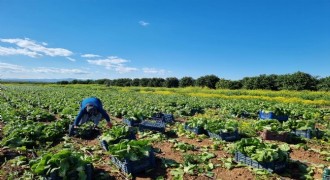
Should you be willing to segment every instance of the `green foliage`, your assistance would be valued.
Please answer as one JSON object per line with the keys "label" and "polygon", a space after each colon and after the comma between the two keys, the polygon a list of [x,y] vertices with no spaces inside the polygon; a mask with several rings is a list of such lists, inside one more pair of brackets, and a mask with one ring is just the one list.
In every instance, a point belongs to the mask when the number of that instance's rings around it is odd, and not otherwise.
{"label": "green foliage", "polygon": [[315,124],[316,124],[314,120],[293,120],[291,119],[283,123],[283,128],[290,130],[305,130],[309,129],[314,130],[315,128]]}
{"label": "green foliage", "polygon": [[260,139],[256,138],[244,138],[239,141],[235,143],[235,148],[238,152],[239,151],[245,155],[250,157],[255,160],[259,162],[263,162],[286,161],[288,160],[288,154],[285,148],[282,147],[282,149],[278,146],[274,144],[268,143],[263,143]]}
{"label": "green foliage", "polygon": [[216,88],[216,84],[219,80],[219,78],[217,76],[213,75],[208,75],[200,77],[196,80],[196,86],[205,87],[207,87],[211,89],[215,89]]}
{"label": "green foliage", "polygon": [[195,80],[191,77],[184,77],[180,79],[179,84],[180,87],[185,87],[194,86],[195,82]]}
{"label": "green foliage", "polygon": [[330,91],[330,76],[323,78],[320,79],[318,84],[317,85],[317,89],[323,91]]}
{"label": "green foliage", "polygon": [[179,87],[179,80],[175,77],[168,77],[170,78],[166,78],[164,83],[164,87],[171,88],[175,88]]}
{"label": "green foliage", "polygon": [[242,87],[242,85],[240,81],[233,81],[224,79],[220,79],[216,84],[216,89],[241,89]]}
{"label": "green foliage", "polygon": [[108,129],[102,132],[102,135],[98,138],[101,140],[105,140],[108,144],[112,144],[112,142],[117,141],[117,140],[125,138],[129,136],[131,132],[129,127],[124,125],[117,125],[115,126],[114,126],[110,129]]}
{"label": "green foliage", "polygon": [[203,128],[207,122],[209,120],[206,118],[193,117],[186,122],[188,126],[188,127],[193,128]]}
{"label": "green foliage", "polygon": [[12,121],[7,124],[4,129],[5,138],[2,138],[1,145],[5,146],[14,147],[18,147],[25,146],[30,148],[33,146],[37,146],[44,145],[45,142],[55,142],[62,138],[66,132],[69,122],[70,121],[64,120],[60,120],[56,121],[46,124],[29,120],[24,121],[20,120]]}
{"label": "green foliage", "polygon": [[289,116],[291,114],[291,110],[288,108],[283,106],[277,105],[272,105],[274,106],[269,106],[264,108],[262,111],[264,113],[268,113],[272,112],[273,113],[277,116],[285,116],[285,115]]}
{"label": "green foliage", "polygon": [[278,89],[277,78],[279,76],[275,75],[263,75],[265,74],[254,77],[246,77],[241,80],[243,88],[245,89],[249,89],[253,90],[260,89],[272,90],[276,90]]}
{"label": "green foliage", "polygon": [[31,169],[34,174],[41,175],[49,176],[51,172],[57,171],[59,176],[65,179],[69,177],[77,177],[78,174],[79,179],[86,179],[85,166],[88,162],[82,159],[83,155],[83,154],[76,152],[75,152],[70,149],[64,149],[54,154],[51,152],[45,154],[35,160],[31,160],[30,163]]}
{"label": "green foliage", "polygon": [[141,159],[141,158],[149,156],[149,151],[151,150],[151,146],[149,145],[149,141],[145,140],[129,140],[123,139],[125,140],[122,140],[118,143],[111,146],[109,146],[109,151],[108,151],[110,155],[118,158],[118,159],[122,161],[125,159],[132,160],[130,161],[135,161]]}
{"label": "green foliage", "polygon": [[316,90],[317,83],[318,83],[317,79],[309,74],[298,71],[298,72],[291,74],[282,75],[278,76],[279,88],[279,89],[292,90]]}
{"label": "green foliage", "polygon": [[215,120],[210,120],[212,121],[207,121],[204,126],[204,129],[216,134],[225,133],[229,132],[230,133],[235,131],[238,127],[238,122],[235,120],[221,120],[223,121]]}
{"label": "green foliage", "polygon": [[201,152],[203,153],[195,154],[184,154],[183,159],[184,157],[183,167],[184,172],[190,174],[194,174],[209,173],[210,176],[214,175],[213,174],[209,172],[211,171],[215,168],[214,167],[213,163],[209,162],[209,160],[215,157],[216,157],[215,154],[207,152]]}
{"label": "green foliage", "polygon": [[189,150],[195,150],[195,146],[193,145],[182,142],[178,142],[174,144],[173,147],[174,148],[177,150],[179,150],[183,152],[185,152]]}
{"label": "green foliage", "polygon": [[260,120],[255,123],[255,129],[258,131],[268,130],[271,131],[283,131],[284,129],[283,130],[282,125],[278,120],[272,119],[274,120]]}

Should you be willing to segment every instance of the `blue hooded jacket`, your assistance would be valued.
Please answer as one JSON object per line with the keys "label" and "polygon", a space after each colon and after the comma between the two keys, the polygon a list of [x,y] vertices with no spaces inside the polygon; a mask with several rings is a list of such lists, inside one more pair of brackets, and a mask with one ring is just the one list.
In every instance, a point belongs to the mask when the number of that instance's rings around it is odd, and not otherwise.
{"label": "blue hooded jacket", "polygon": [[80,107],[80,111],[77,116],[74,122],[74,125],[77,127],[80,121],[83,116],[83,115],[87,114],[86,106],[89,104],[90,104],[97,108],[98,112],[100,112],[101,113],[103,118],[108,122],[110,122],[110,118],[109,116],[103,108],[102,103],[99,98],[94,97],[90,97],[82,100]]}

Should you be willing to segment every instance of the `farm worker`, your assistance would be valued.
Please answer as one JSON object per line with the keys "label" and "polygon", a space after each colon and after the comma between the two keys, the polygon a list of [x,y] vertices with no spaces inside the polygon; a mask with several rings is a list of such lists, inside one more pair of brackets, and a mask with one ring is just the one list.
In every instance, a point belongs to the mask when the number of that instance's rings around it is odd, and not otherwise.
{"label": "farm worker", "polygon": [[100,120],[103,118],[107,121],[107,126],[110,128],[112,128],[112,123],[110,122],[110,118],[106,111],[103,108],[101,100],[95,97],[91,97],[83,99],[80,105],[80,110],[74,122],[74,127],[77,128],[79,124],[80,125],[81,125],[85,123],[89,120],[92,120],[97,128],[98,125]]}

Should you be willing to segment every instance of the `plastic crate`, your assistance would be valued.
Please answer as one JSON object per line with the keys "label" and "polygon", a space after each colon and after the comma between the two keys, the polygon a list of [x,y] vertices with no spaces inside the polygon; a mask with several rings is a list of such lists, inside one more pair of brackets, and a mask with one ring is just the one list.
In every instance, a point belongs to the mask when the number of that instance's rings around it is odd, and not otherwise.
{"label": "plastic crate", "polygon": [[174,121],[174,116],[171,114],[164,114],[163,118],[163,122],[168,123],[173,123]]}
{"label": "plastic crate", "polygon": [[165,131],[165,123],[161,121],[157,121],[153,122],[149,121],[142,121],[139,125],[139,131],[142,131],[146,129],[149,130],[154,131],[158,131],[164,133]]}
{"label": "plastic crate", "polygon": [[[86,180],[92,180],[94,176],[94,168],[92,164],[86,164],[85,166]],[[56,170],[52,172],[49,176],[44,178],[44,179],[49,180],[63,180],[63,178],[58,175],[58,170]],[[69,179],[74,179],[78,178],[78,172],[76,171],[77,172],[73,172],[69,175],[70,176],[65,178]]]}
{"label": "plastic crate", "polygon": [[162,121],[164,116],[164,114],[162,113],[154,113],[152,116],[153,121],[154,120],[157,120]]}
{"label": "plastic crate", "polygon": [[185,129],[189,131],[194,132],[194,133],[199,135],[200,134],[205,134],[205,132],[204,128],[200,127],[193,128],[188,126],[189,125],[185,123],[184,128]]}
{"label": "plastic crate", "polygon": [[323,173],[322,178],[322,180],[330,180],[330,169],[326,168]]}
{"label": "plastic crate", "polygon": [[[119,141],[123,139],[136,140],[136,137],[134,133],[133,132],[129,132],[131,133],[127,136],[122,138],[115,139],[117,140],[111,142],[110,144],[117,144],[119,142],[121,142]],[[108,149],[109,143],[108,143],[104,140],[100,140],[100,144],[102,148],[106,151],[110,150]]]}
{"label": "plastic crate", "polygon": [[238,151],[236,151],[235,154],[235,161],[237,162],[241,162],[254,168],[264,169],[272,173],[273,172],[279,172],[283,171],[286,167],[287,166],[287,162],[286,161],[282,162],[272,162],[264,163],[258,162],[245,155]]}
{"label": "plastic crate", "polygon": [[153,150],[150,150],[149,152],[149,156],[148,156],[136,161],[131,161],[127,159],[123,160],[125,161],[120,161],[118,158],[111,156],[111,160],[113,164],[119,168],[123,173],[127,174],[131,174],[133,175],[140,172],[154,168],[156,164]]}
{"label": "plastic crate", "polygon": [[124,117],[123,122],[123,123],[128,124],[126,125],[135,127],[139,126],[139,125],[141,122],[141,120],[138,120],[126,119]]}
{"label": "plastic crate", "polygon": [[309,139],[313,138],[312,137],[312,130],[310,129],[306,129],[308,130],[292,130],[291,133],[296,135],[302,137]]}
{"label": "plastic crate", "polygon": [[174,116],[171,114],[155,113],[152,115],[152,119],[155,120],[162,121],[166,123],[173,123],[174,121]]}
{"label": "plastic crate", "polygon": [[260,135],[262,139],[267,140],[273,140],[285,142],[289,139],[287,139],[288,137],[288,133],[284,132],[285,133],[280,134],[277,132],[273,132],[268,130],[264,130],[261,134],[262,135]]}
{"label": "plastic crate", "polygon": [[237,129],[233,132],[223,133],[223,132],[219,134],[214,133],[207,131],[206,131],[208,136],[211,138],[221,139],[222,140],[229,141],[233,141],[238,139],[239,138],[238,129]]}
{"label": "plastic crate", "polygon": [[259,118],[262,119],[277,119],[279,121],[286,121],[288,120],[288,116],[284,115],[275,115],[275,113],[271,112],[265,113],[267,112],[259,111]]}

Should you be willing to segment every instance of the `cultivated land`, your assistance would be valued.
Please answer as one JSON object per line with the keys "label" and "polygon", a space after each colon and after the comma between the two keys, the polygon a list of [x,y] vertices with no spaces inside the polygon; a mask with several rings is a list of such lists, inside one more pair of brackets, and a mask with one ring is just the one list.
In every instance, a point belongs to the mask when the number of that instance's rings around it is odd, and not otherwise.
{"label": "cultivated land", "polygon": [[[1,139],[0,156],[0,179],[38,179],[43,176],[49,176],[52,170],[63,175],[75,170],[84,163],[92,163],[95,169],[94,179],[125,179],[129,178],[144,179],[290,179],[322,179],[322,174],[325,168],[330,166],[330,93],[326,92],[267,91],[229,90],[214,90],[199,88],[153,88],[131,87],[122,88],[97,85],[11,84],[1,84],[0,89],[0,135]],[[138,128],[130,128],[136,135],[136,140],[147,140],[154,150],[156,159],[152,170],[148,170],[129,176],[120,171],[110,160],[110,156],[116,154],[119,158],[124,152],[129,152],[130,158],[140,159],[139,154],[135,151],[133,146],[122,151],[114,150],[107,152],[101,148],[99,137],[68,137],[68,127],[73,121],[79,110],[79,104],[82,99],[91,96],[95,96],[100,98],[106,111],[110,114],[115,127],[122,127],[124,118],[137,120],[150,119],[155,112],[162,112],[166,114],[173,114],[175,122],[166,124],[165,133],[160,133],[148,131],[141,132]],[[244,151],[257,159],[267,162],[284,160],[287,166],[282,172],[272,173],[259,169],[254,169],[242,163],[235,163],[234,153],[238,150]],[[218,128],[225,132],[231,132],[237,127],[240,138],[229,142],[208,137],[207,135],[198,135],[184,128],[185,122],[192,128],[202,127],[211,130]],[[281,140],[262,140],[262,151],[256,151],[258,144],[255,140],[248,148],[246,139],[261,138],[261,133],[266,129],[273,132],[286,133],[288,137]],[[274,120],[259,120],[259,113],[262,109],[266,112],[275,112],[279,115],[287,115],[290,119],[284,123]],[[293,136],[290,132],[294,130],[305,130],[310,128],[312,136],[310,140],[299,136]],[[105,121],[101,122],[101,134],[111,134],[105,125]],[[87,133],[89,124],[81,128],[81,134]],[[289,153],[288,157],[280,153],[280,151]],[[80,173],[79,177],[84,178],[84,173]],[[269,156],[262,153],[269,152]],[[115,147],[112,143],[109,147]],[[138,155],[133,157],[134,152]]]}

